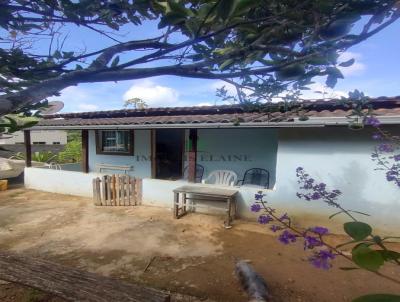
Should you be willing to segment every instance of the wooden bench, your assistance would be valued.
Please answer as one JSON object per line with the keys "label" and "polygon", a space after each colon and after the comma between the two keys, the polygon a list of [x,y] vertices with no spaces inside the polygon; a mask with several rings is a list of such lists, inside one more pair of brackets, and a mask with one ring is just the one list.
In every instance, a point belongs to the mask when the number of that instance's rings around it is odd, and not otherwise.
{"label": "wooden bench", "polygon": [[124,172],[126,175],[128,171],[133,171],[133,166],[129,165],[118,165],[106,164],[100,163],[102,164],[96,164],[96,168],[101,174],[102,170],[109,170],[120,171],[124,171]]}

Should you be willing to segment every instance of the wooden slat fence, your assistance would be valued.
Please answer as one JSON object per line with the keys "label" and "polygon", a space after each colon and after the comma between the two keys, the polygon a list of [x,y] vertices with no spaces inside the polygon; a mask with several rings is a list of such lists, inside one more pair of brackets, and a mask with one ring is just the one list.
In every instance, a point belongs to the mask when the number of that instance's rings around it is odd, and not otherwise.
{"label": "wooden slat fence", "polygon": [[115,174],[111,175],[105,175],[101,177],[93,178],[93,198],[95,205],[102,206],[132,206],[137,205],[141,203],[142,193],[142,180],[138,178],[133,178],[128,175],[124,174]]}

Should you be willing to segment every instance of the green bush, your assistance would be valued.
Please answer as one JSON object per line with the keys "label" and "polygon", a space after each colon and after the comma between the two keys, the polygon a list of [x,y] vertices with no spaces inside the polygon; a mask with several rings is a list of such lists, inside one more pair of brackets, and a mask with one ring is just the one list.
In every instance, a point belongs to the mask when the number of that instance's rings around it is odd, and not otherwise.
{"label": "green bush", "polygon": [[67,143],[63,151],[61,151],[58,155],[58,162],[61,163],[73,163],[80,162],[81,160],[81,153],[82,145],[81,141],[76,140],[72,140]]}
{"label": "green bush", "polygon": [[[36,152],[32,153],[32,161],[38,162],[49,163],[57,160],[57,155],[50,151],[39,151],[41,152]],[[10,159],[25,160],[25,154],[21,152],[19,152],[14,155],[10,157]]]}

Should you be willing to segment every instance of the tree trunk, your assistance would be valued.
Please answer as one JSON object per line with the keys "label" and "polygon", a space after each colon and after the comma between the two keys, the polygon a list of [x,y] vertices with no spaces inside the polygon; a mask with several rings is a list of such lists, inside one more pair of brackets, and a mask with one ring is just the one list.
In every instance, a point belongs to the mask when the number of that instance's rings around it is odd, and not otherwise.
{"label": "tree trunk", "polygon": [[109,301],[130,302],[170,302],[170,297],[168,293],[158,290],[129,283],[83,271],[40,259],[23,256],[9,253],[0,252],[0,279],[32,287],[52,294],[70,301],[109,302]]}

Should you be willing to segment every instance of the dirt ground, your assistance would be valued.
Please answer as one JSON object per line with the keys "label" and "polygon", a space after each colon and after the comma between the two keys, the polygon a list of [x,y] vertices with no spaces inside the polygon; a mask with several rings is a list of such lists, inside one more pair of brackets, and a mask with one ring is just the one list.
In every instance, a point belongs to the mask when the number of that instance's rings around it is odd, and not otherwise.
{"label": "dirt ground", "polygon": [[[339,267],[350,266],[344,259],[336,259],[332,271],[324,271],[313,268],[307,261],[308,254],[303,249],[301,243],[283,247],[265,227],[246,221],[236,220],[232,229],[227,230],[222,227],[222,217],[192,213],[176,221],[168,209],[142,206],[132,207],[95,207],[89,199],[17,188],[0,193],[0,249],[43,258],[96,273],[196,297],[201,301],[248,301],[246,294],[241,289],[233,272],[236,259],[247,259],[265,279],[269,287],[273,302],[306,301],[310,302],[339,301],[350,301],[357,296],[370,293],[400,293],[400,287],[383,280],[369,272],[340,270]],[[13,284],[0,284],[0,301],[48,301],[57,302],[62,300]],[[384,272],[400,279],[400,270],[388,265]],[[333,242],[339,238],[332,237]]]}

